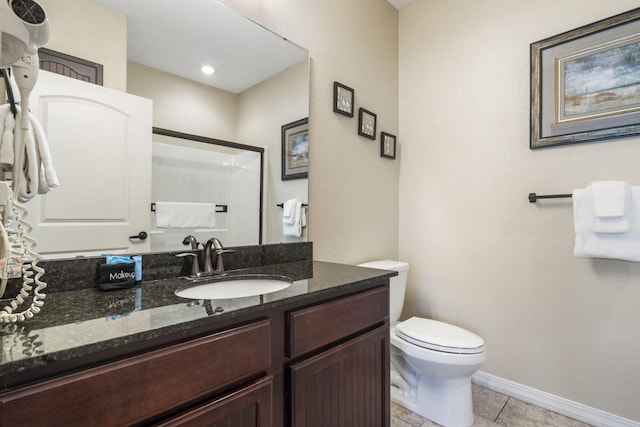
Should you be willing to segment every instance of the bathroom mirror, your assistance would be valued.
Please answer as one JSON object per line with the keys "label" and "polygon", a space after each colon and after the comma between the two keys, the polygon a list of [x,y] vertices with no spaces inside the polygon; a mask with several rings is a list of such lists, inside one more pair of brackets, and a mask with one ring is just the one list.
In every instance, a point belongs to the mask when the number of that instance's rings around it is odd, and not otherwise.
{"label": "bathroom mirror", "polygon": [[206,242],[212,235],[229,246],[255,245],[262,243],[262,217],[260,207],[263,201],[263,159],[264,149],[225,141],[158,128],[153,128],[151,198],[153,208],[158,201],[201,203],[215,203],[215,213],[210,227],[187,228],[165,228],[156,226],[155,209],[151,209],[150,251],[155,252],[179,250],[184,248],[182,241],[186,235],[194,235],[199,242]]}
{"label": "bathroom mirror", "polygon": [[[264,163],[261,187],[252,191],[262,191],[261,220],[261,234],[252,242],[240,238],[240,244],[273,243],[306,240],[306,229],[300,238],[284,236],[282,230],[282,208],[277,206],[293,197],[307,203],[308,179],[281,180],[281,131],[283,126],[308,117],[309,97],[309,56],[306,50],[280,37],[213,0],[156,0],[152,9],[142,0],[75,0],[72,12],[70,2],[41,0],[52,22],[52,40],[45,48],[90,60],[92,51],[105,51],[104,84],[153,101],[153,126],[199,137],[229,141],[263,149]],[[128,47],[128,57],[123,64],[110,60],[120,49],[110,50],[100,43],[123,39]],[[125,29],[100,28],[111,24],[111,17],[100,12],[105,7],[114,9],[126,19]],[[124,87],[118,88],[118,82],[109,85],[109,72],[115,68],[124,68]],[[198,68],[219,57],[219,62],[210,63],[217,71],[211,76],[203,75]],[[78,38],[78,27],[92,22],[96,30]],[[74,256],[84,252],[66,246],[57,257]],[[235,212],[229,211],[226,219],[235,221]],[[144,15],[154,21],[153,26],[143,19]],[[96,249],[85,253],[92,255],[100,252]],[[152,245],[148,250],[163,250]],[[101,41],[95,44],[94,37],[101,37]],[[131,252],[141,252],[132,247]]]}

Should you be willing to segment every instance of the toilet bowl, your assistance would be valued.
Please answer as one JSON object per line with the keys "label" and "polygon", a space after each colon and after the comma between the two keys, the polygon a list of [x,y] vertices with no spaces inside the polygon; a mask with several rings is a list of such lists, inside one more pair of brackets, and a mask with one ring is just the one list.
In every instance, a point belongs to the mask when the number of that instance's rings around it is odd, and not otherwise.
{"label": "toilet bowl", "polygon": [[363,267],[397,271],[399,275],[390,279],[391,365],[391,397],[393,401],[434,422],[447,427],[468,427],[474,423],[471,387],[471,375],[478,370],[487,357],[482,338],[462,328],[443,322],[419,317],[415,317],[399,322],[406,287],[407,263],[387,260],[359,264]]}

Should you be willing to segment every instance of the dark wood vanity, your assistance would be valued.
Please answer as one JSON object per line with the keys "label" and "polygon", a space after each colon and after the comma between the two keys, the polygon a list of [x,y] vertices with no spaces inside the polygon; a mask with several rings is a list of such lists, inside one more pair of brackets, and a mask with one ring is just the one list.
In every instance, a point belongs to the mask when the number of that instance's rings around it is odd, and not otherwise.
{"label": "dark wood vanity", "polygon": [[[227,313],[223,316],[206,315],[165,334],[154,331],[153,337],[129,340],[127,344],[62,360],[51,355],[49,362],[19,372],[5,373],[0,400],[0,421],[2,426],[108,426],[139,425],[188,426],[259,426],[358,427],[389,426],[389,276],[375,270],[313,262],[313,278],[309,279],[307,292]],[[361,279],[347,284],[344,271],[355,272]],[[332,270],[338,270],[343,283],[330,284]]]}

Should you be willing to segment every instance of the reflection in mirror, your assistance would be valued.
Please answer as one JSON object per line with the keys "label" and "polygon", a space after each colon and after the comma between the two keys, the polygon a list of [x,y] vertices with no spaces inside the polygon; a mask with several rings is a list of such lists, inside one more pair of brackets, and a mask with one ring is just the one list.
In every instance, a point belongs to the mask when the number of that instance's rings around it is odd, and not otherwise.
{"label": "reflection in mirror", "polygon": [[[55,0],[41,0],[54,26],[48,49],[104,65],[104,87],[152,100],[152,126],[210,138],[236,142],[263,149],[262,202],[258,209],[262,212],[262,231],[235,232],[237,236],[230,236],[228,224],[237,222],[236,216],[239,212],[256,217],[254,208],[216,215],[216,227],[206,232],[227,233],[222,240],[225,245],[237,245],[307,240],[306,228],[301,238],[283,235],[282,210],[277,205],[294,198],[308,204],[308,182],[306,178],[286,181],[281,180],[281,126],[309,117],[309,56],[306,50],[278,36],[213,0],[155,0],[151,13],[147,2],[138,0],[74,0],[72,12],[69,3]],[[147,204],[144,223],[137,222],[130,231],[106,232],[114,238],[106,245],[95,244],[98,239],[88,232],[77,238],[68,236],[68,230],[57,232],[43,245],[45,257],[69,257],[81,254],[94,255],[107,251],[112,253],[153,251],[172,249],[166,232],[163,244]],[[45,226],[38,233],[50,232],[50,226],[69,225],[78,219],[76,213],[57,212],[52,216],[46,210],[47,205],[63,208],[68,204],[52,192],[51,199],[29,209],[38,211]],[[110,217],[89,217],[92,226],[108,220],[118,225],[134,224],[130,216],[131,199],[115,206],[113,197],[102,197],[109,200]],[[158,201],[150,185],[146,188],[138,179],[132,189],[139,200]],[[92,149],[82,152],[84,168],[104,163],[101,157],[91,158]],[[89,121],[94,115],[88,115],[80,121],[95,136],[78,140],[93,142],[99,127]],[[61,163],[55,161],[71,152],[66,147],[64,153],[53,156],[58,169],[80,164],[72,159]],[[69,179],[60,183],[75,195],[76,173],[68,173]],[[217,70],[207,78],[198,71],[206,61]],[[120,176],[105,170],[106,176],[93,180],[103,185]],[[144,242],[127,237],[146,231],[155,237]],[[60,123],[58,137],[65,138],[63,127]],[[150,170],[152,146],[147,149]],[[106,143],[113,137],[99,137]],[[138,146],[147,140],[136,138]],[[53,115],[43,122],[52,124]],[[118,159],[112,158],[111,164],[118,165]],[[243,196],[231,190],[235,198]],[[187,187],[183,192],[196,191]]]}
{"label": "reflection in mirror", "polygon": [[150,240],[150,248],[152,252],[184,250],[183,239],[188,235],[192,235],[200,242],[205,242],[214,235],[227,246],[257,245],[261,243],[262,229],[262,219],[260,208],[262,201],[263,149],[259,147],[254,147],[156,128],[155,127],[152,146],[152,167],[151,196],[152,204],[159,202],[214,204],[215,215],[210,218],[211,223],[209,227],[158,227],[157,210],[152,211]]}

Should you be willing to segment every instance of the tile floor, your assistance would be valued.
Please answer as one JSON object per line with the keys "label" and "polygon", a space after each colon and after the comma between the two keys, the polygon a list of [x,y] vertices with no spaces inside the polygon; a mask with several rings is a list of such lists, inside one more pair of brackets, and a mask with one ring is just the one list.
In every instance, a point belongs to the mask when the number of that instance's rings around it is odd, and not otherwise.
{"label": "tile floor", "polygon": [[[475,421],[473,427],[499,427],[503,426],[512,427],[588,427],[589,425],[581,422],[513,398],[473,384],[473,397]],[[391,427],[432,427],[437,425],[404,408],[392,402],[391,407]]]}

